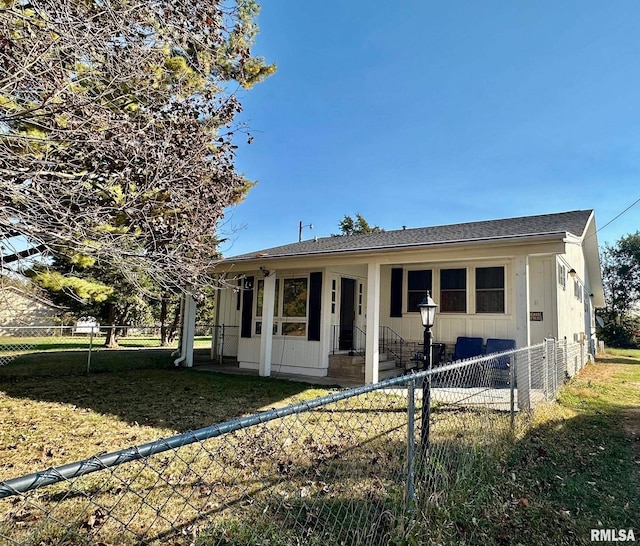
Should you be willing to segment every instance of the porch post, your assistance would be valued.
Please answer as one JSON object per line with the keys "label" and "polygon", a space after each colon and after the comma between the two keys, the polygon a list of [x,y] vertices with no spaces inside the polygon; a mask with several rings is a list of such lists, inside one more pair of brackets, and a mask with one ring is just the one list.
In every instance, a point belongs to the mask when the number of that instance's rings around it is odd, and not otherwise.
{"label": "porch post", "polygon": [[193,367],[193,354],[195,330],[196,312],[197,305],[194,299],[191,295],[188,294],[183,297],[185,297],[183,313],[182,354],[185,358],[184,363],[185,367]]}
{"label": "porch post", "polygon": [[260,349],[259,376],[270,376],[271,372],[272,352],[272,346],[275,300],[276,272],[272,269],[264,279],[264,285]]}
{"label": "porch post", "polygon": [[366,325],[365,381],[367,384],[372,383],[377,383],[379,375],[379,333],[380,311],[380,263],[368,263],[367,284]]}
{"label": "porch post", "polygon": [[[516,346],[520,348],[529,347],[531,339],[530,333],[529,274],[529,261],[528,256],[524,255],[515,257],[515,309],[514,309],[516,320]],[[527,410],[530,409],[531,368],[531,360],[528,358],[518,358],[515,371],[518,402],[519,409]]]}

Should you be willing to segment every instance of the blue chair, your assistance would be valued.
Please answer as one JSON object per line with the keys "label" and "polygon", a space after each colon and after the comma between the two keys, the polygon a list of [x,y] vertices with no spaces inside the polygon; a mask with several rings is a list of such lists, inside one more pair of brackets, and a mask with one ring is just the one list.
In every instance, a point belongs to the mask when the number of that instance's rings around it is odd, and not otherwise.
{"label": "blue chair", "polygon": [[[511,382],[510,374],[511,360],[510,355],[500,355],[484,363],[484,365],[489,383],[494,388],[499,388],[508,387]],[[511,350],[516,348],[515,340],[511,339],[506,339],[488,338],[485,351],[488,356],[494,353],[500,353]]]}
{"label": "blue chair", "polygon": [[479,337],[471,337],[461,336],[457,338],[454,351],[453,361],[475,357],[483,354],[483,338]]}
{"label": "blue chair", "polygon": [[[489,355],[489,354],[508,351],[516,348],[516,342],[512,339],[508,339],[488,338],[486,345],[485,354]],[[510,360],[509,355],[497,358],[491,362],[490,367],[501,369],[509,369],[510,365]]]}

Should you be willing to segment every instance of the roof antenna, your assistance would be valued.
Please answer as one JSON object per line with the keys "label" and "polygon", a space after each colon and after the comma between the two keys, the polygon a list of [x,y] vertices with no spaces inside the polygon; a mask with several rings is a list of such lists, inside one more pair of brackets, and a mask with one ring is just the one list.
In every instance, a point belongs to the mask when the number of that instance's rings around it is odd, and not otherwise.
{"label": "roof antenna", "polygon": [[311,223],[309,224],[303,225],[303,223],[301,220],[299,223],[299,237],[298,242],[301,242],[302,240],[302,232],[303,228],[307,227],[311,230],[313,229],[313,225]]}

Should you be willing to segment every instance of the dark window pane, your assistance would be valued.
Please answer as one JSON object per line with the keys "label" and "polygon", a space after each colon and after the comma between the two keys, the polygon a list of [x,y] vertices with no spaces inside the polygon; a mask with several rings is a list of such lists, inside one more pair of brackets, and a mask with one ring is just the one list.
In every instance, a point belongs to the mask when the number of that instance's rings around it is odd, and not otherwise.
{"label": "dark window pane", "polygon": [[431,289],[432,274],[431,270],[422,270],[418,271],[408,271],[408,290],[421,290],[425,291]]}
{"label": "dark window pane", "polygon": [[443,290],[440,295],[441,297],[440,308],[441,312],[453,312],[466,313],[466,291],[455,291]]}
{"label": "dark window pane", "polygon": [[476,313],[504,313],[505,310],[504,305],[504,290],[484,290],[476,293]]}
{"label": "dark window pane", "polygon": [[460,290],[466,290],[466,269],[445,269],[441,271],[441,290],[447,290],[457,289]]}
{"label": "dark window pane", "polygon": [[504,267],[487,267],[485,268],[476,268],[476,289],[504,289]]}

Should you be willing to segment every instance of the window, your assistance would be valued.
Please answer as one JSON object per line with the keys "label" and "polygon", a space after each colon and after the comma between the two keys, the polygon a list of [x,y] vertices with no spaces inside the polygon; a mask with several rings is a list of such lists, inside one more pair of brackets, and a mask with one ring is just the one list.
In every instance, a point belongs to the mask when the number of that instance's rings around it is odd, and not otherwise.
{"label": "window", "polygon": [[332,279],[331,290],[331,313],[335,315],[336,309],[336,295],[337,291],[336,284],[336,279]]}
{"label": "window", "polygon": [[306,336],[307,299],[308,293],[308,282],[307,278],[299,278],[297,279],[284,279],[283,284],[282,307],[282,335],[289,336]]}
{"label": "window", "polygon": [[[254,330],[257,335],[261,334],[262,330],[263,298],[264,300],[264,280],[260,278],[257,282],[256,293],[256,321]],[[279,289],[279,279],[276,279],[275,296],[274,315],[278,316]],[[276,320],[274,320],[273,333],[276,334],[278,324]]]}
{"label": "window", "polygon": [[407,272],[407,312],[419,312],[418,306],[425,297],[427,291],[432,291],[432,270],[411,270]]}
{"label": "window", "polygon": [[580,282],[576,279],[574,279],[574,295],[581,303],[583,300],[583,289]]}
{"label": "window", "polygon": [[440,271],[440,311],[452,313],[466,313],[466,269],[462,268],[460,269],[444,269]]}
{"label": "window", "polygon": [[358,297],[358,315],[362,315],[363,299],[363,284],[359,282]]}
{"label": "window", "polygon": [[[291,279],[276,279],[273,333],[277,335],[279,324],[281,335],[296,336],[306,336],[307,330],[307,314],[308,282],[307,278]],[[259,335],[262,331],[262,320],[264,293],[264,280],[260,278],[257,282],[256,295],[256,321],[254,331]]]}
{"label": "window", "polygon": [[566,288],[566,269],[564,265],[560,264],[558,264],[558,273],[557,271],[558,278],[558,282],[564,291]]}
{"label": "window", "polygon": [[476,313],[505,313],[505,280],[504,267],[484,267],[482,268],[476,268]]}

